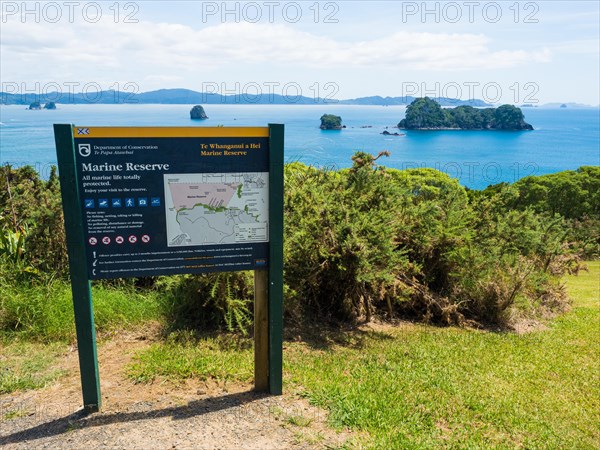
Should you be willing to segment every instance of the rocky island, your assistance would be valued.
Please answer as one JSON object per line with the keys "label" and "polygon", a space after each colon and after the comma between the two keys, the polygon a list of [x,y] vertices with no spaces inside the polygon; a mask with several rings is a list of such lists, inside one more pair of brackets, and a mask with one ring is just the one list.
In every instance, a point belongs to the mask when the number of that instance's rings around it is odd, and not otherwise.
{"label": "rocky island", "polygon": [[190,111],[190,119],[195,120],[203,120],[208,119],[208,117],[205,112],[202,106],[200,105],[195,105]]}
{"label": "rocky island", "polygon": [[340,130],[346,126],[342,126],[342,121],[341,117],[331,114],[325,114],[320,117],[321,122],[320,129],[325,130]]}
{"label": "rocky island", "polygon": [[55,103],[53,102],[48,102],[42,107],[40,102],[36,101],[31,103],[27,109],[32,110],[39,110],[44,109],[49,110],[53,110],[57,109]]}
{"label": "rocky island", "polygon": [[524,116],[520,108],[510,105],[503,105],[497,108],[487,108],[479,109],[466,105],[453,108],[443,108],[435,101],[427,97],[415,99],[407,108],[405,118],[399,122],[398,128],[412,130],[508,130],[512,131],[533,130],[532,126],[524,121]]}

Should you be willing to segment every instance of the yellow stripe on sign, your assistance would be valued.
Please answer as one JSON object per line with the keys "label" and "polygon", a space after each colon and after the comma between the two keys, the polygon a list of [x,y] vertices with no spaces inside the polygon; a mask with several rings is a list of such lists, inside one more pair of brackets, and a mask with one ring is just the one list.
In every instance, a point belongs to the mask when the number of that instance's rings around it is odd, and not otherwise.
{"label": "yellow stripe on sign", "polygon": [[149,138],[175,137],[205,137],[209,138],[224,137],[269,137],[269,127],[97,127],[73,126],[73,134],[74,138]]}

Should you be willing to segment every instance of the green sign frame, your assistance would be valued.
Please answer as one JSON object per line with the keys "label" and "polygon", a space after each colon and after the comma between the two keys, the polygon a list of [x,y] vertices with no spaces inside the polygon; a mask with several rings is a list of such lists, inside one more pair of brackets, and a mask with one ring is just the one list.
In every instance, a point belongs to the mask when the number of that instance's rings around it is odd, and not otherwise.
{"label": "green sign frame", "polygon": [[[279,396],[282,392],[283,336],[283,250],[284,124],[268,124],[269,152],[269,267],[255,270],[255,310],[254,330],[255,352],[255,390],[268,392]],[[54,130],[62,198],[75,321],[84,410],[88,412],[99,412],[102,405],[91,282],[86,264],[86,250],[82,196],[79,188],[75,145],[73,131],[76,127],[71,124],[54,124]],[[213,133],[220,131],[225,133],[233,128],[205,128]]]}

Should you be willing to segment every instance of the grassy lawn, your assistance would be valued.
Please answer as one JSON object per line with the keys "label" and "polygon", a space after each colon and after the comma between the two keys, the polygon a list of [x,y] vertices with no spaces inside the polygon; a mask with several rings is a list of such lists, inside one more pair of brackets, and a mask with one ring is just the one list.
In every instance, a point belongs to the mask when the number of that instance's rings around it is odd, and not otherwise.
{"label": "grassy lawn", "polygon": [[548,330],[522,335],[461,330],[454,328],[437,329],[423,326],[410,326],[393,332],[370,333],[355,346],[338,346],[316,352],[305,345],[294,345],[287,353],[289,380],[306,388],[306,395],[315,403],[330,408],[333,424],[368,431],[373,439],[371,445],[382,448],[431,447],[444,446],[455,447],[596,448],[600,441],[600,396],[598,366],[599,347],[598,264],[594,264],[592,270],[568,281],[576,302],[572,312],[552,322]]}
{"label": "grassy lawn", "polygon": [[[567,285],[574,302],[573,310],[549,323],[547,329],[522,335],[408,324],[402,327],[328,334],[321,339],[285,345],[284,389],[297,392],[329,410],[332,424],[361,432],[367,447],[386,448],[432,448],[441,447],[464,448],[597,448],[600,444],[600,416],[599,342],[600,326],[599,290],[600,264],[592,262],[589,271],[567,279]],[[130,368],[130,376],[137,381],[148,381],[158,376],[173,379],[195,376],[248,381],[252,379],[252,351],[249,339],[206,338],[199,341],[177,336],[164,343],[157,344],[142,354]]]}
{"label": "grassy lawn", "polygon": [[59,342],[50,344],[44,344],[19,341],[14,341],[7,345],[0,343],[0,394],[6,394],[14,391],[40,388],[54,381],[62,375],[63,371],[57,368],[59,357],[63,355],[65,350],[65,345]]}
{"label": "grassy lawn", "polygon": [[[39,342],[74,341],[75,337],[75,326],[70,284],[63,281],[52,281],[45,285],[17,285],[0,282],[0,346],[15,339]],[[158,320],[160,313],[160,304],[156,292],[140,293],[129,287],[109,287],[99,284],[92,287],[96,329],[98,334],[136,326],[151,320]]]}
{"label": "grassy lawn", "polygon": [[[20,390],[41,388],[59,378],[63,373],[58,367],[70,343],[75,341],[75,332],[73,308],[69,284],[63,281],[54,281],[46,285],[18,286],[0,282],[0,394],[5,394]],[[131,289],[94,286],[93,291],[94,295],[96,327],[101,337],[111,332],[144,325],[151,320],[157,320],[159,313],[159,304],[152,294],[146,295],[139,294]]]}
{"label": "grassy lawn", "polygon": [[[284,390],[296,393],[329,410],[332,425],[358,431],[361,441],[357,444],[371,448],[598,448],[600,444],[600,262],[589,263],[590,271],[565,279],[575,305],[570,312],[548,323],[546,329],[522,335],[409,324],[398,327],[378,326],[345,332],[314,331],[315,337],[298,342],[285,342]],[[66,286],[51,291],[14,293],[31,297],[27,314],[38,315],[34,327],[21,329],[15,336],[0,338],[0,394],[43,386],[61,376],[56,364],[65,347],[65,339],[72,339],[72,315]],[[127,370],[135,382],[147,382],[156,378],[178,380],[191,377],[250,382],[253,376],[253,352],[251,339],[224,334],[199,339],[184,332],[179,332],[141,352]],[[128,326],[155,319],[158,315],[156,298],[138,296],[130,291],[99,287],[95,291],[97,322],[100,329],[110,331],[111,325]],[[49,294],[61,296],[53,306],[57,311],[44,312],[43,301]],[[303,422],[310,418],[292,417],[289,422]],[[11,305],[4,303],[4,311],[11,311]]]}
{"label": "grassy lawn", "polygon": [[132,363],[128,371],[130,378],[136,382],[146,382],[151,381],[157,377],[175,381],[191,377],[202,379],[213,378],[221,381],[230,380],[249,382],[253,381],[254,361],[253,344],[251,339],[224,334],[214,337],[197,338],[189,335],[185,332],[178,332],[170,335],[165,342],[157,343],[153,345],[148,349],[137,355],[136,362]]}

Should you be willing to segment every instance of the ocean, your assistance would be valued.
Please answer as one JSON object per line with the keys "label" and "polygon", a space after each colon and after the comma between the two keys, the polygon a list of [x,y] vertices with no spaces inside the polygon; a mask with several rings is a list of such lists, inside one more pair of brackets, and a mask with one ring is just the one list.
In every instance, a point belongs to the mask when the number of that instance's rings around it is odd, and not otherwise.
{"label": "ocean", "polygon": [[[64,123],[91,126],[263,126],[269,123],[282,123],[286,125],[285,144],[285,162],[297,161],[331,169],[350,167],[353,152],[363,151],[375,154],[387,149],[391,155],[383,160],[381,164],[395,168],[431,167],[447,173],[469,188],[478,189],[500,182],[511,182],[528,175],[541,175],[577,168],[583,165],[600,165],[600,108],[567,109],[523,108],[526,121],[534,126],[535,130],[519,132],[487,131],[399,131],[393,127],[404,117],[405,106],[311,105],[206,105],[205,110],[210,119],[203,121],[191,121],[188,114],[193,105],[159,105],[135,104],[113,105],[59,105],[57,110],[28,110],[22,105],[0,106],[0,164],[33,165],[45,178],[56,161],[52,123]],[[319,129],[319,118],[326,113],[340,115],[346,128],[339,131],[324,131]],[[380,134],[387,129],[390,133],[399,132],[405,136],[387,136]]]}

